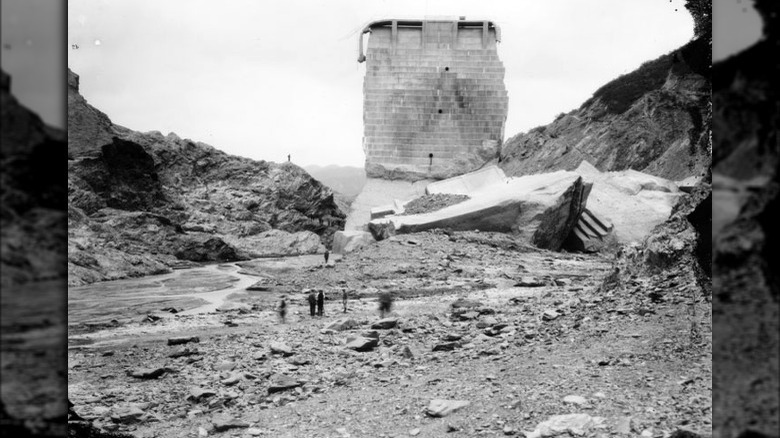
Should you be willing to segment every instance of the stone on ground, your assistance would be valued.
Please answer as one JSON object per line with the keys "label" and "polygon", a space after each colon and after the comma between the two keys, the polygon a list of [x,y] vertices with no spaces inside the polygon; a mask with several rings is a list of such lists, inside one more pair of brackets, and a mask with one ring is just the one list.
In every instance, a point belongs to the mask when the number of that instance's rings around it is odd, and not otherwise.
{"label": "stone on ground", "polygon": [[270,379],[270,384],[268,389],[268,393],[271,394],[284,391],[298,387],[302,385],[302,383],[295,379],[291,377],[281,374],[274,374]]}
{"label": "stone on ground", "polygon": [[190,394],[187,398],[188,401],[191,401],[196,403],[201,401],[207,398],[215,396],[217,392],[199,387],[195,387],[190,389]]}
{"label": "stone on ground", "polygon": [[432,417],[444,417],[451,414],[470,405],[470,401],[458,400],[434,399],[429,404],[425,411],[426,414]]}
{"label": "stone on ground", "polygon": [[220,432],[226,431],[231,429],[242,428],[248,428],[250,423],[235,418],[227,414],[216,414],[212,419],[212,423],[214,427],[215,431]]}
{"label": "stone on ground", "polygon": [[276,341],[273,342],[271,342],[269,346],[271,353],[276,354],[281,354],[285,356],[293,355],[293,351],[291,347],[284,343]]}
{"label": "stone on ground", "polygon": [[378,339],[374,338],[368,338],[359,336],[357,337],[352,337],[348,338],[345,348],[356,351],[361,352],[370,351],[378,345]]}
{"label": "stone on ground", "polygon": [[136,406],[121,406],[116,408],[115,408],[113,413],[111,417],[114,422],[125,424],[130,424],[140,422],[143,418],[145,414],[143,410],[142,410]]}
{"label": "stone on ground", "polygon": [[351,318],[342,318],[335,321],[330,322],[325,326],[325,330],[340,331],[347,330],[352,328],[358,326],[358,322]]}
{"label": "stone on ground", "polygon": [[162,376],[167,373],[173,371],[169,368],[165,367],[158,368],[138,368],[130,370],[126,373],[131,377],[142,379],[156,379]]}
{"label": "stone on ground", "polygon": [[378,321],[372,324],[371,328],[374,329],[382,329],[380,330],[391,329],[397,327],[398,323],[398,318],[386,318]]}
{"label": "stone on ground", "polygon": [[525,433],[527,438],[537,438],[550,437],[568,434],[575,436],[582,436],[590,431],[604,422],[604,418],[600,417],[593,417],[587,414],[566,414],[564,415],[556,415],[549,417],[546,421],[539,423],[534,431]]}
{"label": "stone on ground", "polygon": [[197,343],[201,341],[200,340],[199,337],[195,336],[191,336],[189,337],[177,337],[169,338],[167,341],[167,345],[171,346],[174,345],[179,345],[188,343],[193,342]]}
{"label": "stone on ground", "polygon": [[587,404],[587,399],[581,396],[573,395],[569,395],[563,398],[563,402],[566,403],[574,404],[580,406]]}

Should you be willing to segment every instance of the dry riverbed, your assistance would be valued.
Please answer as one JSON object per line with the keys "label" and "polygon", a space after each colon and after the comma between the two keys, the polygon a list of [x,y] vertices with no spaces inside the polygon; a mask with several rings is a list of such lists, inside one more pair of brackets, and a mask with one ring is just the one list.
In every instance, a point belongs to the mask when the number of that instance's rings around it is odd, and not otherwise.
{"label": "dry riverbed", "polygon": [[[231,265],[214,265],[162,276],[93,285],[69,293],[68,393],[77,413],[105,429],[129,432],[140,437],[255,436],[288,437],[534,436],[538,425],[554,415],[575,414],[586,436],[641,435],[661,438],[680,428],[709,433],[712,425],[711,305],[690,291],[684,266],[647,284],[641,278],[611,292],[599,288],[612,267],[609,256],[557,253],[516,246],[508,235],[485,233],[426,233],[398,236],[325,264],[320,256],[258,260]],[[386,328],[371,328],[378,320],[377,295],[387,290],[397,297]],[[305,290],[317,287],[326,291],[325,316],[310,318]],[[282,295],[288,298],[287,322],[281,324],[275,310]],[[448,400],[443,406],[460,407],[440,418],[433,400]],[[351,291],[347,313],[342,312],[341,288]],[[346,317],[351,328],[325,327]],[[348,336],[353,346],[362,343],[367,352],[347,348]]]}

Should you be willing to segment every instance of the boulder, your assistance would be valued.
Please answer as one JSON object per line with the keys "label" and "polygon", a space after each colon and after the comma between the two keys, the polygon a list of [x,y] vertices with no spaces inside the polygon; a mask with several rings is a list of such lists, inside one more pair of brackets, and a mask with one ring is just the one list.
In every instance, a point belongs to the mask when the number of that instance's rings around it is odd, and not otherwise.
{"label": "boulder", "polygon": [[352,337],[348,338],[346,343],[345,348],[361,352],[370,351],[378,345],[378,338],[369,338],[361,336],[356,337]]}
{"label": "boulder", "polygon": [[376,240],[381,240],[393,234],[411,233],[437,228],[448,228],[456,231],[477,230],[515,233],[519,241],[545,249],[558,250],[575,225],[587,199],[588,187],[576,173],[560,171],[553,173],[510,178],[503,183],[488,185],[470,193],[470,199],[430,213],[387,217],[369,221],[369,229]]}
{"label": "boulder", "polygon": [[522,276],[514,285],[514,287],[540,287],[547,286],[545,282],[535,277],[527,276]]}
{"label": "boulder", "polygon": [[334,235],[332,249],[333,254],[344,254],[349,253],[359,248],[369,245],[375,241],[371,234],[371,233],[363,231],[337,231]]}
{"label": "boulder", "polygon": [[326,330],[339,331],[348,330],[358,326],[359,324],[354,319],[350,318],[342,318],[335,321],[333,321],[327,324],[324,329]]}
{"label": "boulder", "polygon": [[469,401],[457,400],[433,399],[429,404],[425,410],[426,414],[432,417],[444,417],[450,414],[466,407],[471,404]]}
{"label": "boulder", "polygon": [[193,237],[183,241],[179,247],[175,250],[174,254],[178,259],[200,262],[224,262],[241,260],[246,258],[239,255],[236,249],[218,237],[202,238]]}
{"label": "boulder", "polygon": [[114,422],[118,423],[127,424],[138,423],[144,418],[145,412],[136,406],[121,406],[114,409],[111,417]]}
{"label": "boulder", "polygon": [[581,396],[573,395],[568,395],[563,398],[563,402],[580,406],[587,404],[587,399]]}
{"label": "boulder", "polygon": [[374,239],[378,241],[386,239],[396,234],[396,230],[395,225],[392,221],[388,220],[387,221],[383,220],[373,220],[368,223],[368,229]]}
{"label": "boulder", "polygon": [[212,419],[212,423],[215,431],[219,432],[223,432],[231,429],[242,428],[247,428],[251,425],[248,422],[237,419],[227,414],[220,413],[215,415]]}
{"label": "boulder", "polygon": [[275,374],[270,378],[268,392],[270,394],[274,393],[281,392],[301,386],[303,383],[291,377],[281,374]]}
{"label": "boulder", "polygon": [[469,300],[462,298],[460,298],[451,303],[451,307],[454,309],[469,308],[478,308],[483,305],[481,302],[473,300]]}
{"label": "boulder", "polygon": [[379,338],[380,336],[378,331],[374,330],[369,330],[361,332],[361,336],[368,338],[380,339]]}
{"label": "boulder", "polygon": [[187,400],[197,403],[203,400],[216,395],[216,392],[214,391],[198,387],[190,388],[190,393],[187,397]]}
{"label": "boulder", "polygon": [[167,345],[171,346],[173,345],[177,345],[186,344],[192,342],[198,343],[200,341],[199,337],[195,336],[192,336],[188,337],[177,337],[169,338],[167,341]]}
{"label": "boulder", "polygon": [[443,342],[445,343],[440,343],[435,345],[432,349],[432,351],[436,352],[437,351],[452,351],[459,346],[457,342]]}
{"label": "boulder", "polygon": [[169,368],[165,367],[161,367],[159,368],[138,368],[127,371],[128,376],[140,379],[156,379],[160,377],[169,372],[174,371]]}
{"label": "boulder", "polygon": [[288,356],[294,354],[292,348],[286,344],[278,341],[274,341],[269,344],[270,350],[272,354],[280,354],[284,356]]}
{"label": "boulder", "polygon": [[384,318],[372,324],[371,327],[372,329],[381,330],[391,329],[398,326],[398,318]]}
{"label": "boulder", "polygon": [[574,436],[582,436],[593,429],[603,424],[605,419],[601,417],[592,417],[586,414],[567,414],[565,415],[555,415],[550,417],[545,421],[537,425],[535,431],[525,433],[527,438],[537,438],[550,437],[568,434]]}

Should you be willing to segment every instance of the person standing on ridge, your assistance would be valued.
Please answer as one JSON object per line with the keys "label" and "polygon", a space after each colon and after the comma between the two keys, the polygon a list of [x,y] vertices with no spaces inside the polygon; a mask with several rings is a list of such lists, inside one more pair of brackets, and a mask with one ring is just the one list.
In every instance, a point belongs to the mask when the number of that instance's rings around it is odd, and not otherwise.
{"label": "person standing on ridge", "polygon": [[324,256],[325,264],[327,264],[329,259],[329,254],[330,256],[329,250],[326,249]]}
{"label": "person standing on ridge", "polygon": [[324,294],[322,289],[320,289],[318,294],[317,297],[317,310],[318,316],[322,317],[323,316],[324,304]]}
{"label": "person standing on ridge", "polygon": [[314,291],[312,290],[308,295],[307,299],[310,307],[310,313],[311,317],[315,317],[315,308],[317,301],[316,295]]}
{"label": "person standing on ridge", "polygon": [[347,311],[347,305],[348,297],[348,293],[346,288],[344,288],[342,294],[343,312],[346,313]]}

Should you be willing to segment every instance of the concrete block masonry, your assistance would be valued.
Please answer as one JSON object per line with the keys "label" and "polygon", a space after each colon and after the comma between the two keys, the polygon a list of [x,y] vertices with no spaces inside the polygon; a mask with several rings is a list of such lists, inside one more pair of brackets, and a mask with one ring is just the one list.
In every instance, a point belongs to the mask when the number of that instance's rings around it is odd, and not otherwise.
{"label": "concrete block masonry", "polygon": [[362,34],[359,61],[366,61],[364,85],[364,131],[363,146],[366,156],[366,170],[369,178],[416,180],[427,179],[442,179],[476,170],[497,155],[503,139],[507,111],[508,97],[503,81],[505,68],[497,56],[496,45],[501,32],[491,21],[441,20],[385,20],[369,23],[362,32],[370,33],[366,55],[362,53]]}

